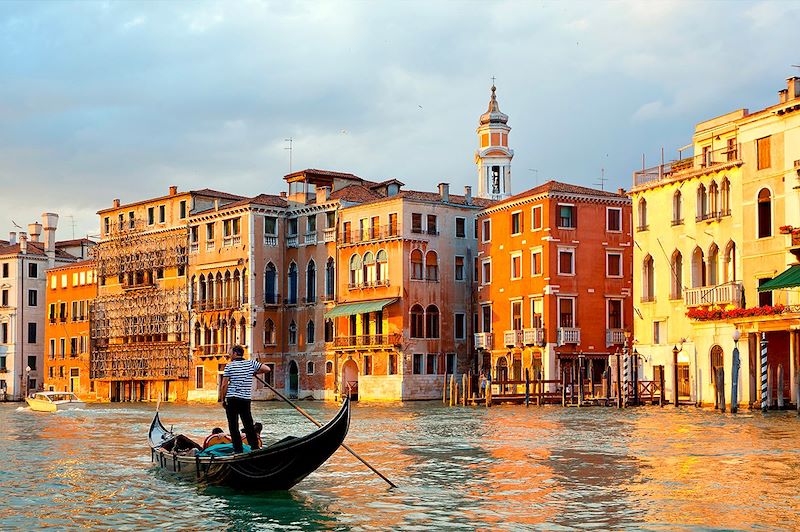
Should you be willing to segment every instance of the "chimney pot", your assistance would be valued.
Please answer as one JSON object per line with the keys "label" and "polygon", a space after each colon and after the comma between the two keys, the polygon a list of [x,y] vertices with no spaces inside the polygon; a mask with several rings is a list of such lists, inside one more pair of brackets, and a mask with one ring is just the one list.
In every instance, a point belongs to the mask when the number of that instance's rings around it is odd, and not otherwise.
{"label": "chimney pot", "polygon": [[330,187],[325,186],[323,187],[316,187],[316,203],[321,204],[327,202],[329,198],[330,194]]}
{"label": "chimney pot", "polygon": [[27,237],[25,232],[19,232],[19,239],[20,251],[23,255],[27,253]]}
{"label": "chimney pot", "polygon": [[281,191],[280,193],[280,197],[282,198],[286,198],[287,196],[287,195],[286,191]]}
{"label": "chimney pot", "polygon": [[115,208],[119,208],[120,206],[120,199],[114,199],[113,202],[113,207]]}
{"label": "chimney pot", "polygon": [[464,188],[465,204],[470,205],[472,204],[472,190],[471,186],[465,186]]}
{"label": "chimney pot", "polygon": [[42,232],[42,228],[41,224],[37,223],[33,223],[28,225],[28,233],[30,236],[30,242],[40,242],[40,236]]}
{"label": "chimney pot", "polygon": [[788,89],[782,89],[778,91],[779,99],[779,103],[786,103],[788,99]]}
{"label": "chimney pot", "polygon": [[793,100],[800,97],[800,77],[794,76],[787,79],[787,86],[788,94],[787,101]]}
{"label": "chimney pot", "polygon": [[173,185],[169,187],[169,195],[172,196],[176,195],[177,193],[177,189],[178,187],[174,185]]}
{"label": "chimney pot", "polygon": [[620,187],[619,189],[618,187],[618,195],[622,196],[626,196],[626,191],[624,188]]}
{"label": "chimney pot", "polygon": [[[54,213],[42,213],[42,223],[44,231],[44,244],[45,252],[49,259],[55,259],[55,234],[57,227],[58,215]],[[52,268],[52,263],[50,265]]]}
{"label": "chimney pot", "polygon": [[446,183],[442,182],[444,183],[439,183],[438,187],[440,196],[442,202],[449,202],[449,183]]}

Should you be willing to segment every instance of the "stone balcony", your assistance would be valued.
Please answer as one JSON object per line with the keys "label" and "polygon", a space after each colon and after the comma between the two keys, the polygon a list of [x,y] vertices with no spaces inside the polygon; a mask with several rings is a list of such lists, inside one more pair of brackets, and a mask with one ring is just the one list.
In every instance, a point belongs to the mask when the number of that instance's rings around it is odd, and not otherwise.
{"label": "stone balcony", "polygon": [[475,349],[484,349],[488,350],[492,348],[493,337],[493,333],[475,333],[474,335]]}
{"label": "stone balcony", "polygon": [[522,330],[523,336],[523,344],[529,346],[534,345],[541,346],[545,345],[546,341],[545,336],[545,329],[541,328],[528,328]]}
{"label": "stone balcony", "polygon": [[712,305],[725,305],[732,304],[737,307],[741,307],[743,292],[742,282],[734,281],[715,286],[711,286],[692,288],[686,288],[683,292],[684,302],[687,307],[692,307]]}
{"label": "stone balcony", "polygon": [[557,342],[559,346],[567,344],[580,344],[580,328],[568,327],[559,327],[557,330]]}
{"label": "stone balcony", "polygon": [[521,347],[523,340],[523,334],[521,329],[517,330],[508,330],[504,331],[504,345],[507,347]]}

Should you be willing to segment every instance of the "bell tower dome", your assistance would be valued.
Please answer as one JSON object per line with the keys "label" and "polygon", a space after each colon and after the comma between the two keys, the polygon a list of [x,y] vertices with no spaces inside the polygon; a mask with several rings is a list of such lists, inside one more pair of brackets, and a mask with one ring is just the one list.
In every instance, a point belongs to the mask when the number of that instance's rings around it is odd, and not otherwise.
{"label": "bell tower dome", "polygon": [[496,97],[496,88],[493,83],[491,90],[491,96],[487,112],[481,115],[477,130],[478,138],[478,148],[475,154],[475,161],[478,172],[478,197],[493,199],[502,199],[511,196],[511,161],[514,155],[513,150],[508,148],[508,137],[511,127],[507,125],[508,116],[501,112]]}

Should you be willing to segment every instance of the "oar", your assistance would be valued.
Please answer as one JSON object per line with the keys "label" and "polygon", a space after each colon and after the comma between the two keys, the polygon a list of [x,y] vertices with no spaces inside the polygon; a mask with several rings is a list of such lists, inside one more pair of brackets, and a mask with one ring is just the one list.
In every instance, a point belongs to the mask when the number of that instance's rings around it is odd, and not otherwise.
{"label": "oar", "polygon": [[[322,424],[316,420],[309,414],[286,397],[264,380],[255,375],[255,378],[270,389],[274,393],[283,400],[285,401],[317,426],[321,428]],[[397,486],[361,457],[352,449],[346,444],[342,442],[340,445],[361,462],[381,478],[388,483],[391,487],[396,488]]]}

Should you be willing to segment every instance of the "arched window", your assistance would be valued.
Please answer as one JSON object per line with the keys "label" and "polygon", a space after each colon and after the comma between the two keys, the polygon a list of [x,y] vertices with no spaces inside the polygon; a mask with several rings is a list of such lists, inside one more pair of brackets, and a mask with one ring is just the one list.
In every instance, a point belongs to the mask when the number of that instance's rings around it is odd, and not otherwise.
{"label": "arched window", "polygon": [[699,246],[694,249],[692,256],[692,287],[701,287],[706,286],[706,281],[705,258],[702,250]]}
{"label": "arched window", "polygon": [[718,247],[715,243],[710,246],[707,262],[707,273],[706,278],[709,286],[716,286],[718,283],[718,257],[719,251]]}
{"label": "arched window", "polygon": [[315,342],[315,324],[313,320],[309,320],[307,324],[306,337],[306,344],[311,344]]}
{"label": "arched window", "polygon": [[682,293],[683,285],[682,281],[683,271],[683,263],[682,254],[677,250],[673,253],[672,260],[671,291],[671,299],[677,299],[682,298]]}
{"label": "arched window", "polygon": [[307,266],[306,281],[306,302],[312,303],[316,301],[316,267],[313,259],[309,261]]}
{"label": "arched window", "polygon": [[647,203],[645,199],[641,198],[638,204],[638,215],[639,225],[638,229],[641,231],[644,231],[648,229],[647,220]]}
{"label": "arched window", "polygon": [[324,342],[334,342],[334,324],[332,319],[326,319],[324,326]]}
{"label": "arched window", "polygon": [[264,325],[264,345],[276,345],[276,339],[274,322],[270,319],[267,319]]}
{"label": "arched window", "polygon": [[713,217],[714,216],[719,216],[719,191],[718,186],[715,181],[711,181],[708,191],[708,201],[709,215]]}
{"label": "arched window", "polygon": [[439,310],[434,304],[427,307],[425,314],[426,328],[426,338],[439,338]]}
{"label": "arched window", "polygon": [[274,264],[271,262],[267,264],[265,271],[265,288],[264,286],[265,303],[270,304],[278,304],[277,283],[277,272]]}
{"label": "arched window", "polygon": [[770,237],[772,235],[771,226],[771,193],[767,188],[763,188],[758,192],[757,207],[757,237],[760,238]]}
{"label": "arched window", "polygon": [[700,221],[704,219],[707,212],[707,202],[706,189],[704,185],[700,184],[697,189],[696,198],[696,220]]}
{"label": "arched window", "polygon": [[325,367],[326,369],[326,374],[332,374],[333,372],[333,362],[331,361],[326,361]]}
{"label": "arched window", "polygon": [[207,289],[206,280],[204,275],[200,275],[199,279],[198,290],[198,300],[200,304],[199,308],[204,308],[204,305],[207,298]]}
{"label": "arched window", "polygon": [[246,333],[246,322],[244,317],[241,317],[239,323],[239,335],[237,341],[237,343],[241,344],[245,343]]}
{"label": "arched window", "polygon": [[438,259],[437,255],[435,251],[428,251],[425,258],[426,278],[429,281],[438,281],[439,279],[438,275],[439,271],[438,264]]}
{"label": "arched window", "polygon": [[224,307],[231,307],[233,302],[232,299],[232,280],[230,272],[226,271],[223,279],[222,290],[222,299]]}
{"label": "arched window", "polygon": [[310,375],[314,374],[314,362],[312,361],[308,361],[306,371],[308,375]]}
{"label": "arched window", "polygon": [[654,301],[654,262],[652,256],[647,255],[643,261],[642,274],[642,301]]}
{"label": "arched window", "polygon": [[297,326],[294,320],[292,320],[289,326],[288,333],[288,342],[291,346],[297,344]]}
{"label": "arched window", "polygon": [[232,298],[234,307],[238,307],[242,301],[241,294],[242,296],[241,287],[241,277],[238,269],[234,271],[232,284],[230,296]]}
{"label": "arched window", "polygon": [[711,380],[712,386],[715,382],[716,376],[716,368],[723,367],[724,363],[724,356],[723,349],[718,345],[714,345],[711,349],[710,354],[710,358]]}
{"label": "arched window", "polygon": [[730,181],[726,176],[721,183],[720,208],[720,216],[726,216],[730,215]]}
{"label": "arched window", "polygon": [[419,249],[411,250],[411,279],[423,279],[423,258],[422,253]]}
{"label": "arched window", "polygon": [[289,284],[288,289],[288,304],[296,304],[298,295],[298,274],[297,265],[293,262],[289,265],[288,276],[288,280]]}
{"label": "arched window", "polygon": [[335,269],[334,260],[332,257],[327,260],[326,266],[325,277],[325,296],[326,300],[333,300],[335,292]]}
{"label": "arched window", "polygon": [[410,325],[410,336],[413,338],[424,338],[424,313],[423,308],[419,305],[414,305],[410,311],[411,322]]}
{"label": "arched window", "polygon": [[376,256],[377,260],[376,275],[376,284],[387,284],[388,278],[388,256],[386,250],[379,250]]}
{"label": "arched window", "polygon": [[359,254],[354,254],[351,258],[349,264],[349,288],[354,288],[358,286],[359,276],[359,271],[361,267],[361,260]]}
{"label": "arched window", "polygon": [[199,322],[195,322],[194,331],[194,341],[195,347],[197,347],[201,346],[202,342],[201,327]]}
{"label": "arched window", "polygon": [[366,252],[364,255],[362,270],[362,276],[363,282],[365,286],[372,286],[374,282],[375,278],[375,261],[374,256],[372,252]]}
{"label": "arched window", "polygon": [[676,190],[673,196],[673,214],[672,225],[678,225],[683,223],[682,204],[682,195],[680,190]]}
{"label": "arched window", "polygon": [[733,282],[737,280],[736,261],[736,246],[733,241],[729,241],[725,249],[723,269],[723,282]]}

